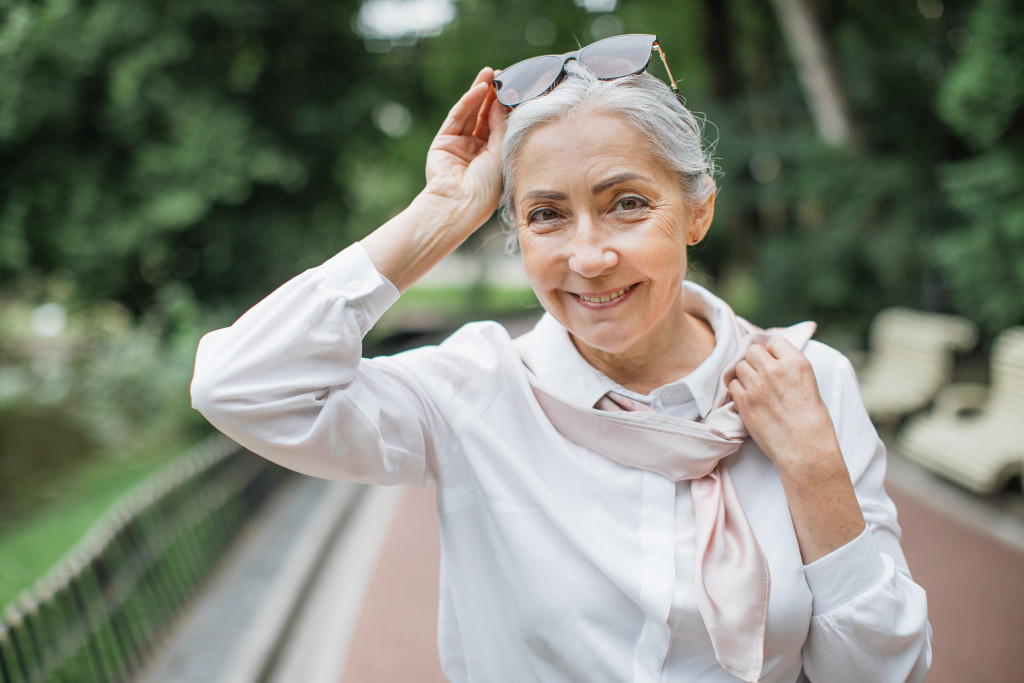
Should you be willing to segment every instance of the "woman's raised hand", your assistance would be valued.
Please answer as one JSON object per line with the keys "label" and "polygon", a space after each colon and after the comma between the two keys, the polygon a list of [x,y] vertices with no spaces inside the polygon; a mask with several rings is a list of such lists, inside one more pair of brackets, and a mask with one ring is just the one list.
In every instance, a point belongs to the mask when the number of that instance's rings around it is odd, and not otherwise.
{"label": "woman's raised hand", "polygon": [[477,76],[473,85],[450,111],[429,149],[426,164],[426,186],[406,209],[362,240],[361,244],[379,272],[403,292],[450,253],[489,218],[496,208],[502,188],[501,149],[504,131],[505,109],[495,98],[492,85],[494,74],[493,69],[485,68]]}
{"label": "woman's raised hand", "polygon": [[452,108],[429,148],[426,163],[426,187],[424,192],[457,205],[457,213],[476,228],[488,219],[495,209],[502,189],[501,148],[504,130],[505,109],[497,102],[493,87],[494,71],[488,67],[481,70],[471,87]]}

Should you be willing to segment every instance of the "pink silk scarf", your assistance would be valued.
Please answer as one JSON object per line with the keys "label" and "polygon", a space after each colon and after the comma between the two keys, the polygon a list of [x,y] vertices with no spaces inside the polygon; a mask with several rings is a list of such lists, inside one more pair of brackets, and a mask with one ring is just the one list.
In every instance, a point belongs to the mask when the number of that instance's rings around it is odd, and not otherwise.
{"label": "pink silk scarf", "polygon": [[[592,409],[574,405],[541,387],[532,370],[528,373],[533,393],[554,427],[567,438],[626,466],[652,471],[676,481],[690,480],[696,523],[695,581],[698,606],[721,667],[745,681],[758,681],[762,671],[770,578],[767,563],[739,500],[727,468],[720,467],[720,461],[737,450],[749,435],[729,395],[728,384],[734,376],[734,367],[751,344],[763,343],[780,336],[802,350],[815,332],[815,322],[804,322],[791,327],[762,330],[733,314],[737,347],[716,387],[712,409],[703,421],[696,422],[665,415],[617,393],[605,394]],[[530,368],[527,340],[522,337],[516,342],[525,363]]]}

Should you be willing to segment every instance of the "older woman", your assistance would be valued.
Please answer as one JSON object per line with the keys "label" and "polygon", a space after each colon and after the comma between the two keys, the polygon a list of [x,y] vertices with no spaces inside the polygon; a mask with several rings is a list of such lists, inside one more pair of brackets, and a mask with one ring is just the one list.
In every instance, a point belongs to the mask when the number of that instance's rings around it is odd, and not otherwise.
{"label": "older woman", "polygon": [[[193,387],[193,403],[217,427],[258,454],[309,475],[382,484],[436,485],[443,541],[439,641],[443,670],[454,681],[824,681],[922,680],[931,660],[924,591],[911,580],[900,546],[895,508],[883,489],[885,451],[860,402],[853,371],[840,353],[809,339],[813,325],[764,332],[736,317],[724,302],[685,279],[688,247],[703,239],[711,225],[716,187],[697,121],[665,84],[644,72],[656,42],[653,36],[619,36],[560,57],[527,60],[496,75],[486,68],[452,110],[427,153],[427,186],[404,211],[357,244],[286,284],[227,328],[208,334],[200,344]],[[496,322],[467,325],[442,344],[388,357],[361,359],[361,338],[395,299],[488,219],[499,203],[520,247],[526,274],[546,313],[531,333],[514,341]]]}

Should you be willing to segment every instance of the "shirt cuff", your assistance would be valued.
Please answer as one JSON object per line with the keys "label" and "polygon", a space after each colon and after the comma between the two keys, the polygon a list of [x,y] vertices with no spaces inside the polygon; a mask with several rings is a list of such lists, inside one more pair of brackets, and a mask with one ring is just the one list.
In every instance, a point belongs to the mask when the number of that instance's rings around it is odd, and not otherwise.
{"label": "shirt cuff", "polygon": [[360,243],[357,241],[315,269],[322,285],[333,293],[356,305],[361,313],[360,323],[364,335],[398,299],[400,294],[396,287],[378,271]]}
{"label": "shirt cuff", "polygon": [[845,545],[804,567],[805,576],[813,597],[813,616],[827,613],[843,605],[862,594],[883,579],[886,572],[886,565],[869,529],[865,529],[859,536]]}

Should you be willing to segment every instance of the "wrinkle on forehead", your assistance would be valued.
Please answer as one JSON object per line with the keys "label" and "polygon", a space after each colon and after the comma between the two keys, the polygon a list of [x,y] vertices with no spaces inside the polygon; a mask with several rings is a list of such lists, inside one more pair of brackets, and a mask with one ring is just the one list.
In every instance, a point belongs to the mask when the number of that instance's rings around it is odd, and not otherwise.
{"label": "wrinkle on forehead", "polygon": [[[516,184],[513,207],[534,199],[557,201],[567,199],[570,193],[583,189],[596,196],[620,184],[636,181],[647,184],[659,183],[665,180],[662,176],[670,173],[663,168],[659,158],[651,152],[642,133],[620,117],[593,111],[588,115],[549,122],[531,132],[516,163]],[[557,186],[568,179],[575,188]]]}

